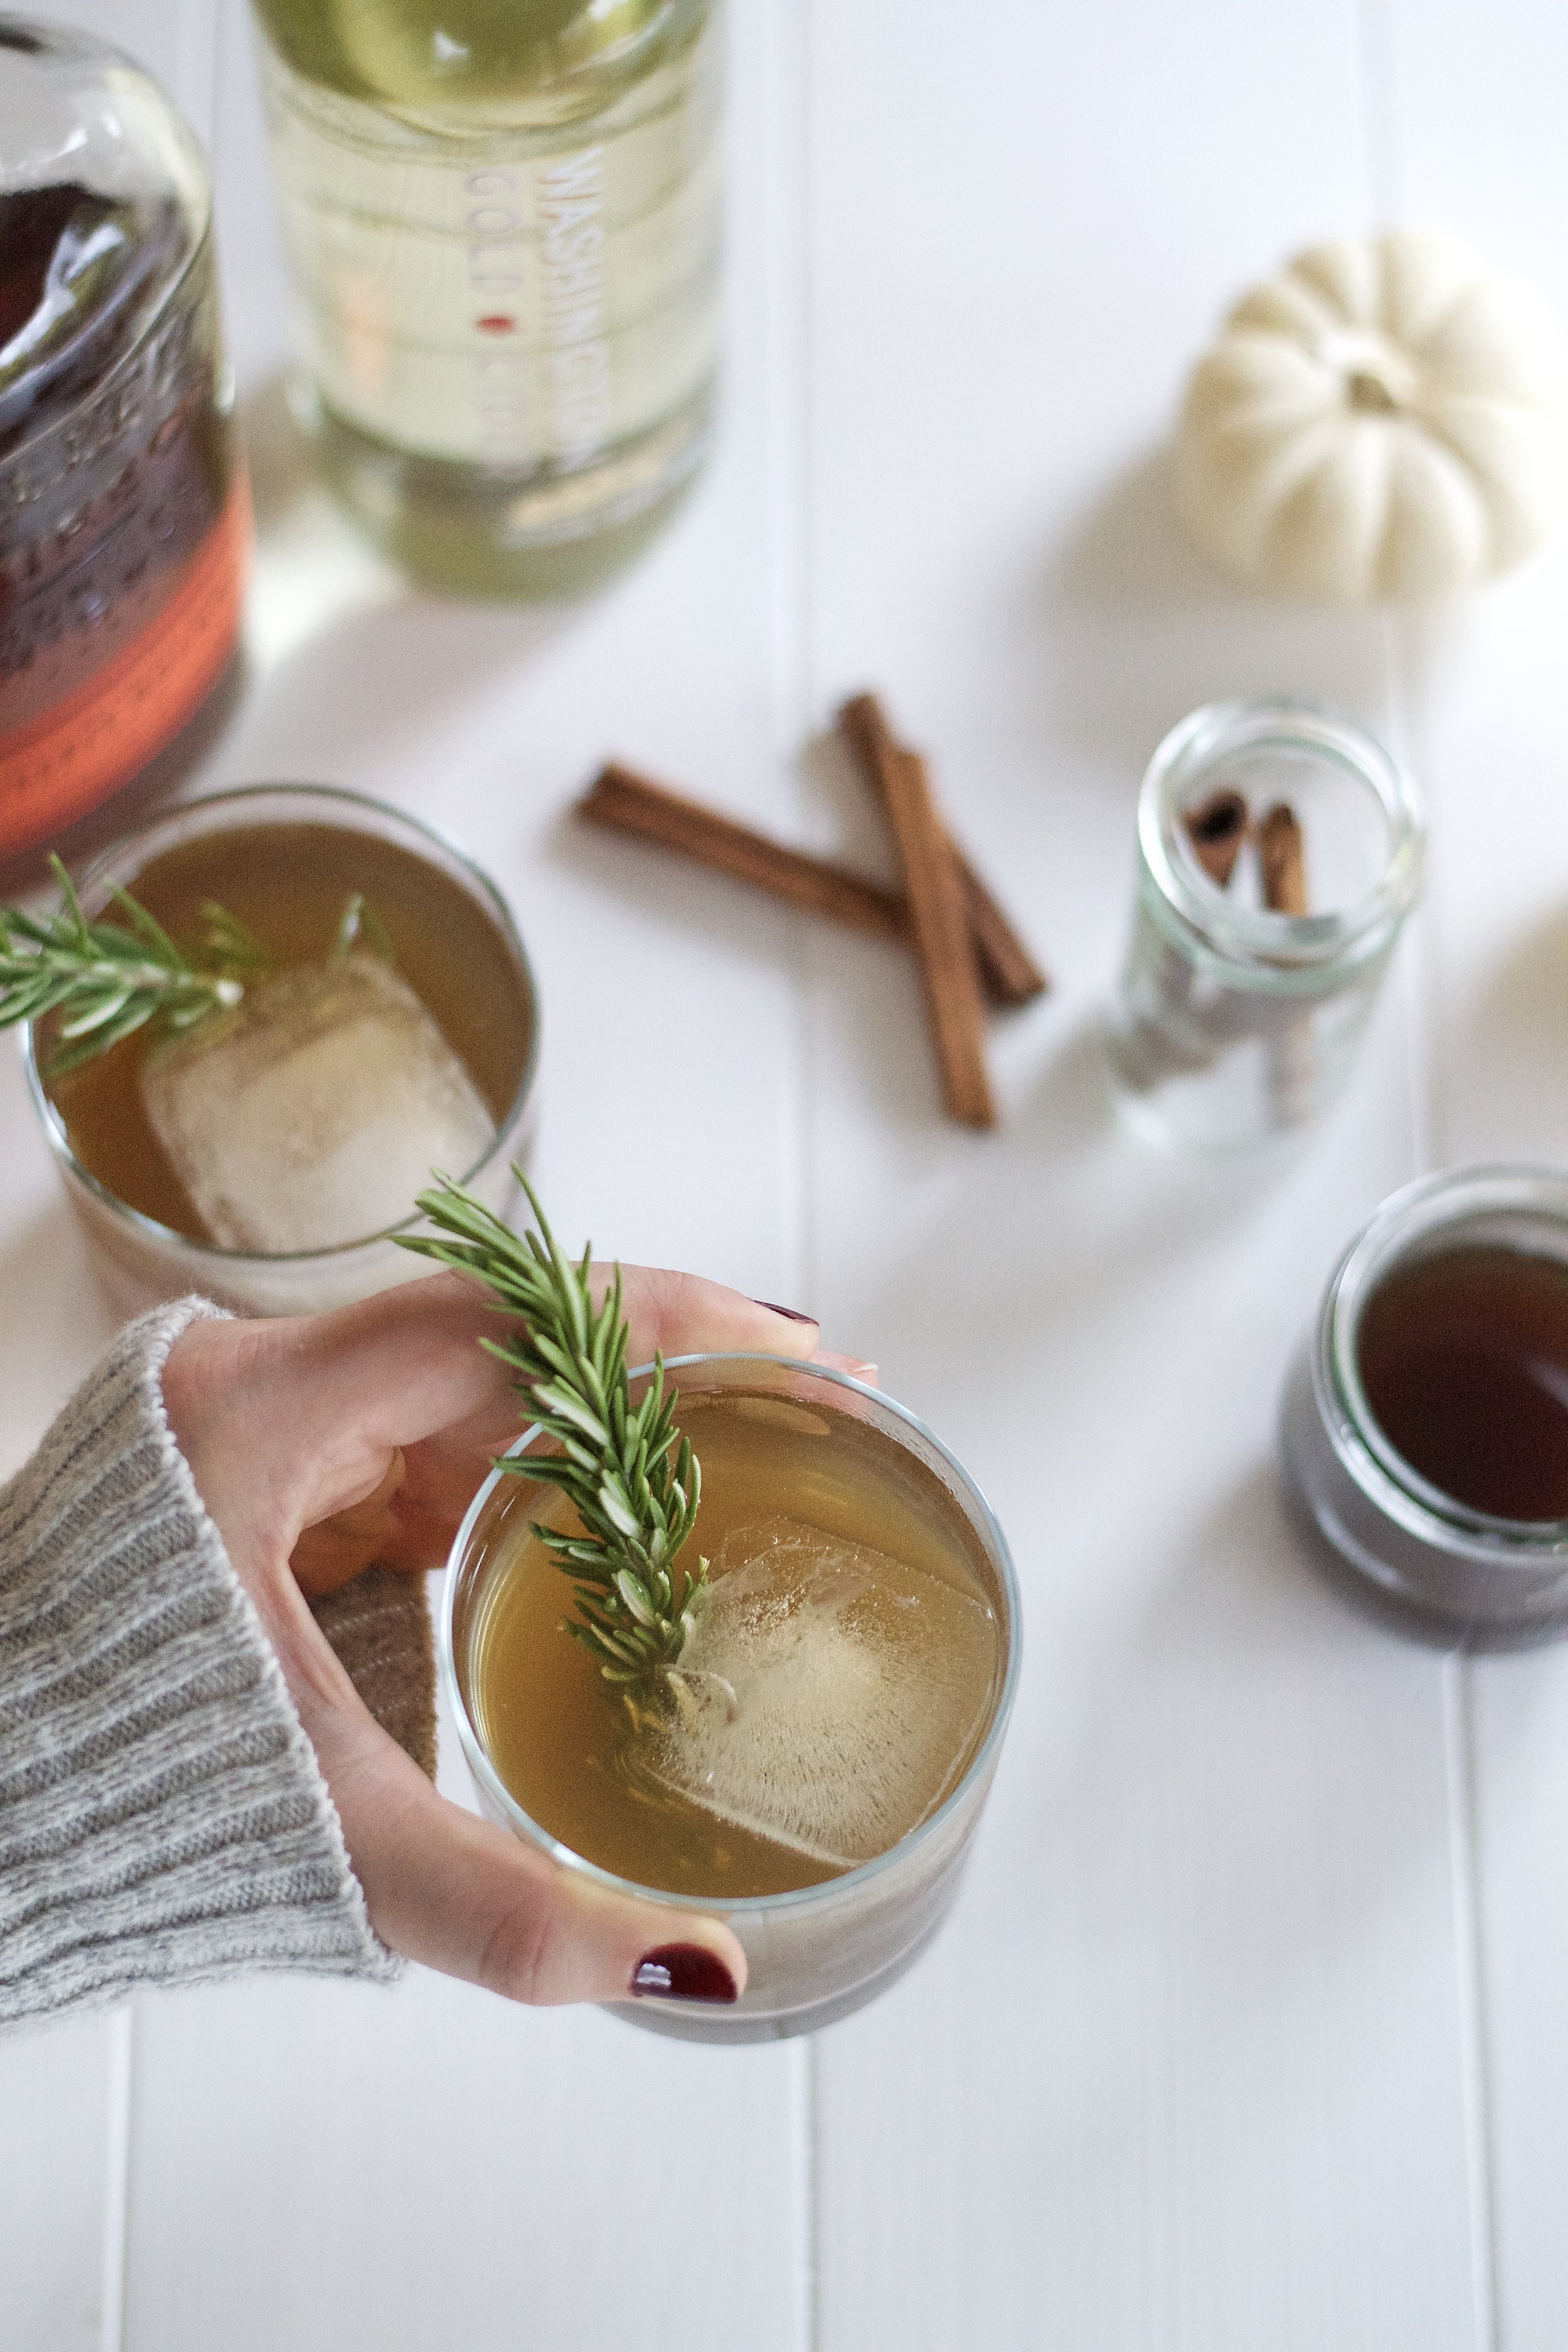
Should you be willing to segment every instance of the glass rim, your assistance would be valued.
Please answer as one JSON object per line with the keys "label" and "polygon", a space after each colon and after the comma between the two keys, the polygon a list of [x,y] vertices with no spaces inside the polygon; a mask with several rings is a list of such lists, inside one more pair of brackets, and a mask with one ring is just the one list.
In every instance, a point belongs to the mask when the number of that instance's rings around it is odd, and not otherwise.
{"label": "glass rim", "polygon": [[24,459],[34,459],[59,435],[79,425],[84,411],[117,394],[122,380],[143,360],[149,338],[158,330],[205,251],[210,253],[214,241],[214,202],[211,170],[204,150],[155,75],[120,46],[83,29],[6,9],[0,9],[0,26],[12,26],[39,36],[53,58],[108,62],[133,74],[156,93],[198,170],[204,202],[189,244],[125,351],[71,401],[69,406],[35,433],[24,434],[14,448],[0,454],[0,481]]}
{"label": "glass rim", "polygon": [[[491,1764],[462,1696],[456,1667],[454,1619],[460,1564],[484,1506],[509,1473],[493,1467],[468,1507],[448,1554],[437,1638],[440,1676],[469,1770],[518,1831],[552,1859],[606,1890],[658,1905],[735,1920],[819,1905],[865,1885],[904,1858],[944,1823],[980,1778],[993,1768],[1016,1697],[1022,1653],[1021,1593],[1008,1542],[983,1490],[953,1454],[917,1414],[886,1393],[831,1367],[750,1349],[699,1351],[662,1360],[665,1372],[710,1365],[756,1363],[785,1368],[865,1398],[921,1438],[951,1472],[990,1550],[1007,1612],[1007,1658],[991,1723],[960,1780],[931,1813],[881,1853],[833,1877],[773,1895],[724,1897],[689,1895],[626,1879],[585,1858],[535,1821],[512,1796]],[[527,1448],[540,1433],[536,1423],[523,1431],[500,1459],[509,1460]],[[630,1370],[629,1380],[649,1376],[656,1368],[650,1361]]]}
{"label": "glass rim", "polygon": [[[1424,854],[1425,823],[1418,793],[1407,770],[1360,720],[1312,698],[1272,694],[1203,705],[1178,722],[1157,746],[1140,787],[1137,818],[1140,861],[1162,912],[1210,953],[1246,965],[1252,982],[1317,972],[1325,965],[1356,965],[1389,946],[1416,895]],[[1235,902],[1179,856],[1174,821],[1184,790],[1226,759],[1272,741],[1294,743],[1352,773],[1376,797],[1389,827],[1389,840],[1383,870],[1371,888],[1353,903],[1321,914],[1287,915]]]}
{"label": "glass rim", "polygon": [[[473,881],[522,978],[531,1020],[530,1035],[518,1086],[488,1150],[458,1181],[472,1184],[501,1153],[516,1149],[511,1139],[533,1090],[540,1053],[541,1017],[539,993],[531,961],[504,896],[485,870],[443,828],[347,787],[293,782],[241,785],[175,803],[117,836],[91,859],[76,886],[85,898],[92,881],[124,850],[196,812],[277,795],[329,801],[363,809],[406,826],[439,846]],[[104,1184],[75,1152],[66,1126],[44,1085],[36,1050],[34,1021],[21,1026],[21,1047],[29,1094],[51,1150],[67,1172],[121,1223],[167,1252],[171,1247],[202,1264],[239,1268],[326,1266],[383,1245],[423,1222],[416,1206],[396,1224],[325,1248],[279,1253],[231,1249],[180,1231],[135,1208]]]}
{"label": "glass rim", "polygon": [[1358,1486],[1389,1517],[1426,1546],[1449,1555],[1459,1549],[1500,1570],[1538,1568],[1542,1559],[1568,1556],[1568,1519],[1521,1520],[1487,1513],[1464,1504],[1427,1480],[1393,1446],[1374,1417],[1361,1378],[1357,1345],[1362,1312],[1383,1279],[1408,1254],[1438,1255],[1441,1235],[1455,1235],[1489,1216],[1510,1213],[1529,1217],[1563,1234],[1562,1261],[1568,1265],[1568,1177],[1552,1168],[1530,1163],[1484,1163],[1429,1173],[1399,1189],[1380,1205],[1344,1252],[1324,1294],[1319,1319],[1314,1370],[1325,1426],[1336,1451]]}

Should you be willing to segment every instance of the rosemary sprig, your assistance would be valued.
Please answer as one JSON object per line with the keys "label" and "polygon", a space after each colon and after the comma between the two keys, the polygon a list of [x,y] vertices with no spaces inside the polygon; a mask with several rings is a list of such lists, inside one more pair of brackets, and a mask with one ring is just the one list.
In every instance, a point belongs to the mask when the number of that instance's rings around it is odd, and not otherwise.
{"label": "rosemary sprig", "polygon": [[[0,1028],[66,1012],[47,1075],[60,1076],[103,1053],[152,1021],[168,1034],[187,1030],[216,1010],[231,1009],[241,1002],[247,984],[270,973],[274,961],[244,923],[217,903],[203,902],[199,938],[190,953],[181,948],[144,906],[121,887],[110,894],[128,922],[89,921],[70,877],[58,856],[49,860],[62,894],[62,908],[46,924],[17,909],[0,908]],[[358,944],[389,961],[395,961],[392,940],[362,892],[347,900],[328,961],[337,967]]]}
{"label": "rosemary sprig", "polygon": [[563,1489],[574,1507],[582,1532],[563,1533],[534,1522],[534,1531],[573,1581],[580,1616],[563,1626],[595,1654],[605,1680],[629,1686],[674,1666],[693,1626],[693,1608],[707,1581],[707,1561],[677,1570],[676,1560],[696,1521],[700,1494],[700,1465],[672,1418],[679,1393],[666,1390],[660,1357],[640,1405],[631,1405],[626,1367],[627,1333],[619,1266],[597,1310],[590,1292],[591,1252],[574,1266],[563,1255],[528,1180],[516,1169],[539,1229],[520,1237],[463,1186],[440,1174],[416,1203],[440,1235],[397,1236],[403,1247],[480,1277],[495,1293],[500,1308],[526,1318],[516,1338],[481,1343],[511,1370],[531,1415],[561,1448],[557,1454],[505,1457],[498,1468]]}
{"label": "rosemary sprig", "polygon": [[18,910],[0,909],[0,1028],[62,1011],[61,1046],[50,1062],[50,1075],[61,1074],[102,1053],[155,1018],[171,1032],[184,1031],[214,1011],[238,1003],[244,985],[231,969],[197,970],[147,909],[122,889],[112,893],[129,923],[88,920],[65,866],[54,856],[50,862],[62,892],[63,907],[47,925]]}

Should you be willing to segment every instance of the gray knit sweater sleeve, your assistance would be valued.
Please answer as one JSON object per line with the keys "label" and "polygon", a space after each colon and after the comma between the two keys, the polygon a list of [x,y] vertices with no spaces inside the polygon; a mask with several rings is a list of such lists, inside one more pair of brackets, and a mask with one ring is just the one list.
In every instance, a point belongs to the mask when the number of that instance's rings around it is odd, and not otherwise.
{"label": "gray knit sweater sleeve", "polygon": [[279,1967],[388,1981],[400,1967],[373,1932],[330,1797],[270,1649],[169,1429],[160,1392],[163,1362],[178,1332],[209,1307],[189,1300],[145,1317],[123,1331],[0,1498],[0,2025],[100,2004],[140,1984],[184,1985]]}

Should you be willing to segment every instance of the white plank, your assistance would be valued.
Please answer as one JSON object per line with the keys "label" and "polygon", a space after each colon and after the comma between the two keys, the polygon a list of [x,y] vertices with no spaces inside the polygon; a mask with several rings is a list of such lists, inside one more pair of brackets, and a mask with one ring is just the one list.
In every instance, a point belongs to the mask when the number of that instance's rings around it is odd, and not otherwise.
{"label": "white plank", "polygon": [[[365,559],[320,498],[279,470],[260,485],[259,639],[248,698],[201,782],[312,777],[372,791],[444,825],[477,850],[516,903],[544,1001],[543,1127],[534,1166],[562,1233],[635,1259],[696,1265],[769,1297],[793,1291],[796,1017],[791,932],[772,912],[562,824],[562,809],[612,750],[736,807],[777,819],[763,246],[757,192],[742,188],[734,213],[729,420],[709,478],[662,545],[630,577],[589,604],[549,615],[417,596]],[[127,2352],[277,2346],[413,2348],[449,2336],[476,2346],[642,2344],[701,2351],[731,2342],[738,2311],[758,2352],[784,2352],[798,2334],[803,2271],[796,2060],[786,2051],[722,2057],[657,2042],[595,2016],[527,2016],[467,1990],[418,1975],[391,2000],[341,1988],[278,1983],[145,2006],[141,2017],[128,2258]],[[220,237],[237,256],[259,247],[265,174],[245,45],[226,40],[218,106]],[[285,343],[264,271],[258,309],[236,340],[258,427]],[[738,25],[734,118],[738,150],[759,141],[765,102],[752,26]],[[695,2203],[703,2215],[700,2253],[684,2218]],[[632,2176],[653,2188],[625,2201],[616,2189]]]}
{"label": "white plank", "polygon": [[[829,2035],[823,2053],[826,2346],[877,2347],[1058,2341],[1081,2347],[1410,2347],[1469,2345],[1473,2292],[1463,1990],[1454,1949],[1441,1667],[1362,1625],[1314,1584],[1277,1508],[1268,1361],[1284,1360],[1314,1276],[1385,1179],[1335,1171],[1331,1135],[1270,1199],[1121,1181],[1109,1153],[1078,1142],[1079,1179],[1039,1168],[1005,1223],[988,1188],[976,1203],[1015,1269],[987,1323],[971,1308],[942,1364],[917,1339],[931,1411],[975,1467],[1017,1542],[1027,1619],[1025,1689],[976,1870],[946,1944],[883,2009]],[[958,1291],[982,1256],[953,1214],[933,1221],[921,1259],[950,1273],[923,1300],[934,1332],[958,1326]]]}
{"label": "white plank", "polygon": [[27,2352],[107,2352],[117,2320],[117,2278],[110,2261],[118,2236],[114,2230],[123,2128],[115,2045],[123,2030],[105,2016],[0,2036],[0,2302],[5,2342]]}
{"label": "white plank", "polygon": [[[1563,757],[1568,736],[1568,548],[1552,553],[1437,628],[1410,631],[1407,656],[1427,713],[1422,754],[1436,799],[1434,1020],[1438,1152],[1446,1160],[1525,1160],[1568,1165],[1568,1104],[1562,1081],[1568,1040],[1568,814]],[[1568,1883],[1562,1862],[1568,1795],[1568,1654],[1561,1648],[1468,1666],[1476,1857],[1480,1899],[1478,1958],[1483,1998],[1500,2340],[1511,2352],[1556,2352],[1568,2337],[1568,2267],[1563,2263],[1562,2219],[1568,2193]],[[1402,213],[1467,231],[1499,261],[1531,271],[1568,310],[1568,265],[1557,230],[1562,210],[1562,105],[1568,84],[1568,26],[1522,0],[1483,13],[1451,5],[1419,8],[1393,9]]]}
{"label": "white plank", "polygon": [[786,2052],[713,2053],[661,2041],[591,2012],[526,2012],[422,1972],[395,1993],[284,1982],[142,2004],[127,2352],[339,2352],[461,2344],[476,2352],[515,2352],[516,2346],[726,2346],[743,2311],[747,2342],[777,2352],[791,2345],[792,2251],[780,2223],[791,2203]]}
{"label": "white plank", "polygon": [[814,95],[813,675],[820,708],[868,676],[936,758],[950,807],[1059,975],[1056,997],[998,1040],[1007,1131],[984,1142],[941,1132],[908,978],[868,965],[856,996],[819,986],[816,1296],[976,1468],[1017,1547],[1029,1625],[1020,1712],[973,1880],[945,1943],[881,2009],[827,2035],[821,2053],[821,2307],[826,2351],[1046,2342],[1098,2349],[1473,2346],[1485,2271],[1475,2206],[1463,1942],[1454,1932],[1446,1669],[1352,1620],[1311,1580],[1274,1493],[1271,1415],[1287,1353],[1345,1235],[1415,1159],[1409,1036],[1391,1001],[1352,1097],[1295,1160],[1224,1170],[1146,1158],[1110,1123],[1094,1024],[1124,937],[1137,776],[1163,730],[1199,699],[1285,685],[1385,716],[1381,630],[1238,597],[1211,577],[1169,521],[1158,458],[1184,367],[1227,299],[1287,250],[1365,213],[1352,23],[1336,7],[1183,16],[1128,4],[1071,26],[999,6],[970,12],[961,45],[887,5],[817,14]]}

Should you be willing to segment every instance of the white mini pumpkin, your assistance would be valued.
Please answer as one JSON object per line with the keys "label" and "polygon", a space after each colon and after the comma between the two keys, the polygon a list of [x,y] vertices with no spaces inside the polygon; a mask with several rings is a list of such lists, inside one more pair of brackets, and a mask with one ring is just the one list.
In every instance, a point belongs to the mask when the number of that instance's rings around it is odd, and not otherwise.
{"label": "white mini pumpkin", "polygon": [[1428,604],[1461,593],[1530,555],[1548,535],[1568,483],[1568,347],[1551,305],[1523,279],[1490,270],[1468,242],[1446,234],[1402,229],[1373,239],[1342,239],[1312,247],[1239,303],[1189,382],[1177,437],[1178,498],[1189,529],[1223,568],[1249,584],[1339,603]]}

